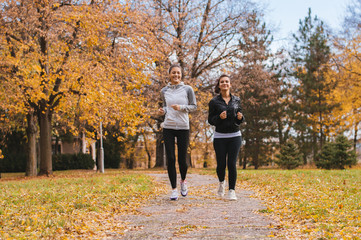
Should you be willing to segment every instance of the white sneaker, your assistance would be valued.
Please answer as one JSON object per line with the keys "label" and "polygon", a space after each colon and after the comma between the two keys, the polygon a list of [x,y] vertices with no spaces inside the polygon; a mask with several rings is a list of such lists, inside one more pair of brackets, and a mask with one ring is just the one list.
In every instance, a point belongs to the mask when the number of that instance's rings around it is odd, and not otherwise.
{"label": "white sneaker", "polygon": [[237,196],[236,195],[235,190],[231,189],[230,191],[229,189],[228,195],[228,199],[231,200],[237,200]]}
{"label": "white sneaker", "polygon": [[187,196],[188,193],[187,182],[186,180],[182,181],[181,179],[180,183],[181,187],[181,194],[183,197]]}
{"label": "white sneaker", "polygon": [[222,197],[224,196],[225,192],[225,181],[221,182],[219,182],[218,195]]}
{"label": "white sneaker", "polygon": [[171,193],[170,200],[178,200],[178,193],[177,189],[173,189]]}

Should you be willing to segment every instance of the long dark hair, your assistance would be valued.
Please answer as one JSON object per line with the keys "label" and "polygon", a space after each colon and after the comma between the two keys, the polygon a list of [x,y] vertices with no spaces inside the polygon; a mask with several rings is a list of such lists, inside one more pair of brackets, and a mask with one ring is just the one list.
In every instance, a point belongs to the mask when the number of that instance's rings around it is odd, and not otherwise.
{"label": "long dark hair", "polygon": [[223,74],[218,78],[215,88],[214,92],[215,90],[215,93],[219,94],[220,92],[219,83],[220,85],[220,79],[224,77],[228,77],[230,79],[232,78],[230,76],[226,74]]}

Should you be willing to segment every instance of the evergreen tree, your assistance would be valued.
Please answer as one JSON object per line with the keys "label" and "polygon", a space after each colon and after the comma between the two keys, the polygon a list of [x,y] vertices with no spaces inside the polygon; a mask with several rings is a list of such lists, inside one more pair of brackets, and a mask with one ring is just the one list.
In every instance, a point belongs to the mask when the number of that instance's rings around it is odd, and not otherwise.
{"label": "evergreen tree", "polygon": [[[256,12],[247,19],[247,30],[239,41],[239,47],[241,52],[237,57],[240,64],[237,68],[237,72],[232,84],[233,88],[232,93],[240,96],[243,110],[246,120],[246,124],[243,128],[243,137],[246,142],[243,153],[243,168],[246,168],[248,157],[256,169],[266,162],[266,157],[272,146],[270,139],[277,137],[276,132],[276,116],[278,111],[276,104],[279,97],[279,92],[280,88],[278,76],[273,73],[269,63],[273,56],[270,50],[270,45],[273,39],[265,24],[261,22]],[[239,86],[238,90],[235,86]]]}
{"label": "evergreen tree", "polygon": [[335,144],[331,142],[327,142],[323,147],[321,151],[317,156],[315,160],[315,165],[316,163],[317,168],[330,169],[332,168],[335,154]]}
{"label": "evergreen tree", "polygon": [[326,140],[325,130],[327,127],[325,116],[331,112],[332,106],[328,105],[326,101],[326,96],[329,95],[332,88],[325,80],[325,75],[328,70],[328,64],[331,57],[330,47],[328,43],[329,36],[322,21],[316,17],[312,18],[311,13],[311,9],[309,9],[308,16],[302,21],[300,20],[299,30],[294,36],[295,42],[293,50],[290,54],[292,59],[292,76],[296,81],[293,91],[294,100],[292,106],[294,113],[292,117],[295,129],[298,133],[298,142],[301,147],[306,161],[306,156],[313,152],[313,159]]}
{"label": "evergreen tree", "polygon": [[347,166],[351,166],[356,164],[356,156],[355,151],[351,150],[352,145],[345,136],[341,135],[337,137],[335,142],[330,142],[324,145],[321,152],[318,155],[316,159],[316,165],[318,168],[331,169],[343,169]]}
{"label": "evergreen tree", "polygon": [[335,157],[335,168],[342,169],[344,169],[344,166],[350,166],[355,165],[357,161],[356,159],[356,155],[355,151],[351,150],[352,146],[351,142],[345,137],[345,136],[341,135],[336,138],[335,148],[336,146]]}
{"label": "evergreen tree", "polygon": [[275,155],[278,159],[275,161],[281,168],[286,169],[294,169],[301,165],[302,163],[301,155],[298,149],[296,144],[292,141],[288,140],[283,146],[281,146],[280,154]]}

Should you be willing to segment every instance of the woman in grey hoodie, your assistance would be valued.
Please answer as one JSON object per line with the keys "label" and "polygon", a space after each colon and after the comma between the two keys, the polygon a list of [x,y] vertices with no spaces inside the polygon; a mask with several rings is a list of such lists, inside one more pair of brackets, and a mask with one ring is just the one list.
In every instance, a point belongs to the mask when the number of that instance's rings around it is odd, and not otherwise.
{"label": "woman in grey hoodie", "polygon": [[182,80],[183,75],[181,65],[175,64],[169,68],[169,73],[170,81],[167,86],[161,90],[161,96],[163,103],[163,107],[159,109],[159,115],[165,115],[165,119],[163,125],[163,136],[168,164],[167,170],[170,181],[172,187],[171,200],[178,200],[177,181],[177,176],[175,164],[175,138],[177,138],[178,157],[178,161],[181,178],[180,184],[181,186],[181,195],[185,197],[187,195],[188,191],[186,180],[187,169],[186,156],[189,143],[189,118],[188,113],[195,111],[197,107],[195,95],[192,87],[183,83]]}

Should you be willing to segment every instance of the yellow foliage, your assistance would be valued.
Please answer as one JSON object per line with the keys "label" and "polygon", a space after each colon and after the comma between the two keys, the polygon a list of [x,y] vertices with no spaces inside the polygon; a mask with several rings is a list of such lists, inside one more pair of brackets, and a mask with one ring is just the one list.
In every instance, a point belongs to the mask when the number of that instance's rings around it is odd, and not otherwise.
{"label": "yellow foliage", "polygon": [[[336,83],[336,87],[328,99],[329,103],[339,105],[330,117],[330,121],[335,122],[339,122],[343,129],[351,129],[356,126],[361,122],[361,95],[359,94],[361,91],[361,63],[360,59],[361,31],[356,37],[346,43],[345,46],[340,46],[340,52],[336,57],[332,68],[327,75],[327,81],[331,84]],[[331,130],[336,133],[337,128]]]}
{"label": "yellow foliage", "polygon": [[[126,132],[132,134],[145,117],[143,104],[144,100],[143,89],[150,83],[149,78],[144,69],[153,60],[146,53],[143,48],[142,36],[134,29],[123,23],[130,18],[137,18],[137,12],[129,10],[127,5],[110,1],[99,4],[74,3],[70,6],[63,6],[53,1],[46,2],[41,5],[24,4],[18,10],[16,2],[9,4],[9,10],[4,17],[11,19],[22,19],[26,24],[22,25],[15,22],[11,22],[0,29],[0,43],[2,47],[0,51],[2,65],[7,67],[0,75],[4,80],[0,86],[0,108],[8,110],[9,115],[26,114],[31,106],[44,113],[49,110],[55,113],[54,121],[64,121],[74,133],[76,128],[87,125],[96,128],[101,120],[104,125],[111,124],[117,124]],[[44,36],[45,44],[41,45],[39,39]],[[43,28],[44,24],[52,27]],[[39,7],[41,12],[34,8]]]}

